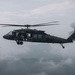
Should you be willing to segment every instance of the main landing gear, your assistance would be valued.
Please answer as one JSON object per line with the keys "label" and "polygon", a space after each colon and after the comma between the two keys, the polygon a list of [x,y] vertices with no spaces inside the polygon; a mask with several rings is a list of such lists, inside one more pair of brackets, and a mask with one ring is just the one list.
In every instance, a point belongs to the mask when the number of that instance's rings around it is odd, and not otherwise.
{"label": "main landing gear", "polygon": [[19,45],[23,45],[23,41],[21,40],[16,40],[16,43]]}
{"label": "main landing gear", "polygon": [[16,38],[16,42],[18,45],[22,45],[23,43],[23,38],[24,38],[22,34],[23,33],[18,33]]}

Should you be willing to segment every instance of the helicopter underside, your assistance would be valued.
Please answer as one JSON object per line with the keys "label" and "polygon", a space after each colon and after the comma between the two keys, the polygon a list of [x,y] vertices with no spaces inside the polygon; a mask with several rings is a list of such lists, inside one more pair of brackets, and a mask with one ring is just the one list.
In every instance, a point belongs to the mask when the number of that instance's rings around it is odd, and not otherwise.
{"label": "helicopter underside", "polygon": [[71,41],[65,41],[67,40],[62,38],[51,36],[47,36],[43,38],[42,37],[40,34],[39,37],[36,37],[35,35],[32,37],[26,37],[26,38],[22,36],[23,37],[15,37],[17,38],[11,37],[11,36],[7,38],[6,37],[2,37],[9,40],[17,41],[15,42],[19,45],[22,45],[24,40],[26,42],[30,42],[43,43],[64,43],[73,42]]}

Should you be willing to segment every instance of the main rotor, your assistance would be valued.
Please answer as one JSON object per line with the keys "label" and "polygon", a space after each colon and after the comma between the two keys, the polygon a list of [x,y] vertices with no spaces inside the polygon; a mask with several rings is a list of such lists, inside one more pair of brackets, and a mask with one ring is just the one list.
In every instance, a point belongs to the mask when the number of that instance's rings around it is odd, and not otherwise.
{"label": "main rotor", "polygon": [[59,25],[58,22],[59,21],[53,21],[51,22],[43,23],[31,25],[29,24],[24,25],[14,24],[0,24],[1,25],[4,27],[8,27],[12,26],[13,27],[26,27],[28,29],[30,27],[35,27],[46,26]]}

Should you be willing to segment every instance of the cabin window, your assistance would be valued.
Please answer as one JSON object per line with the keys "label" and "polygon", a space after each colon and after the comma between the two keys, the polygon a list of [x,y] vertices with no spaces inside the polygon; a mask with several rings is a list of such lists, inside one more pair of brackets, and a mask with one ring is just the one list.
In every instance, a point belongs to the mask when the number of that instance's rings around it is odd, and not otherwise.
{"label": "cabin window", "polygon": [[40,34],[38,34],[38,39],[42,39],[42,35]]}
{"label": "cabin window", "polygon": [[36,39],[42,39],[42,35],[40,34],[33,34],[33,38]]}
{"label": "cabin window", "polygon": [[31,36],[30,32],[29,34],[28,32],[27,37],[30,38]]}
{"label": "cabin window", "polygon": [[37,34],[33,34],[33,38],[36,39],[37,39]]}

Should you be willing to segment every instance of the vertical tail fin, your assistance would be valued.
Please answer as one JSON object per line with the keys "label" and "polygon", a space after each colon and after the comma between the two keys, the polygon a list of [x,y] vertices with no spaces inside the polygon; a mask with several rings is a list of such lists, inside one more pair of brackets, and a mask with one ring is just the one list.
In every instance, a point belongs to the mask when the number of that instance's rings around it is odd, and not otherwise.
{"label": "vertical tail fin", "polygon": [[67,41],[71,41],[75,40],[75,28],[75,23],[72,23],[71,26],[74,30],[74,31],[70,32],[72,33],[70,37],[68,37]]}
{"label": "vertical tail fin", "polygon": [[75,29],[71,36],[68,37],[67,41],[71,41],[75,40]]}

